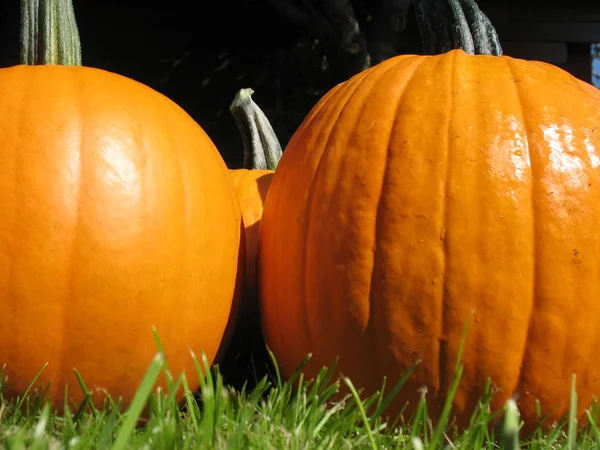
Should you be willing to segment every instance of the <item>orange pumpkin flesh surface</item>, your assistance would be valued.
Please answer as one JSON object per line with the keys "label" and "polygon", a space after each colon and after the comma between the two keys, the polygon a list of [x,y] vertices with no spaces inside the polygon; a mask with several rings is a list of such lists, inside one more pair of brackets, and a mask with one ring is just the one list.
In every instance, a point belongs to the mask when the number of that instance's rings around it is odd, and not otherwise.
{"label": "orange pumpkin flesh surface", "polygon": [[535,398],[540,400],[543,413],[556,420],[569,409],[571,375],[576,372],[580,414],[600,392],[600,363],[595,356],[600,342],[600,91],[553,66],[506,57],[474,56],[457,49],[438,56],[399,56],[384,62],[333,88],[314,108],[289,142],[270,186],[262,218],[258,269],[263,331],[285,377],[291,374],[310,351],[314,356],[305,371],[310,376],[339,357],[338,370],[369,394],[380,388],[384,375],[390,386],[416,362],[422,360],[388,412],[395,415],[408,399],[414,407],[422,385],[427,387],[427,399],[438,408],[448,392],[464,327],[472,313],[463,355],[464,373],[454,401],[454,413],[464,425],[482,394],[488,376],[500,390],[491,405],[499,409],[513,393],[526,423],[537,421]]}
{"label": "orange pumpkin flesh surface", "polygon": [[247,293],[254,293],[256,290],[256,263],[258,248],[259,227],[262,216],[264,201],[274,174],[274,170],[260,170],[236,169],[229,172],[235,189],[237,198],[240,205],[245,234],[245,250],[246,258],[245,289]]}
{"label": "orange pumpkin flesh surface", "polygon": [[[241,231],[243,239],[239,262],[238,269],[238,279],[231,310],[223,342],[215,359],[226,376],[234,372],[241,372],[244,368],[237,365],[231,369],[227,356],[235,352],[239,353],[233,357],[245,359],[252,356],[249,350],[250,338],[257,338],[256,334],[260,333],[259,316],[256,288],[256,266],[260,220],[262,216],[263,202],[272,178],[273,171],[266,170],[230,169],[229,173],[240,209],[241,217]],[[252,342],[261,345],[265,342]]]}
{"label": "orange pumpkin flesh surface", "polygon": [[241,216],[225,163],[207,135],[184,111],[167,98],[131,79],[93,68],[51,65],[43,66],[18,66],[0,70],[0,158],[3,162],[0,181],[0,360],[6,366],[8,381],[2,392],[7,397],[23,394],[38,371],[48,362],[39,382],[43,385],[52,380],[48,398],[60,408],[68,384],[71,400],[77,404],[84,398],[72,368],[76,368],[99,402],[98,390],[104,390],[128,404],[157,349],[151,326],[156,326],[173,375],[186,371],[193,390],[198,385],[190,349],[198,355],[203,350],[211,363],[221,342],[232,302],[240,247]]}

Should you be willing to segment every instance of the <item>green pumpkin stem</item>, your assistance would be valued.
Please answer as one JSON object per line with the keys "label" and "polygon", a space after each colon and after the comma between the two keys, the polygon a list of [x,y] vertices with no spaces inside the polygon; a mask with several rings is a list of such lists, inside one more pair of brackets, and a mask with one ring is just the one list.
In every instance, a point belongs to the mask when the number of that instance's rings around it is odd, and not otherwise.
{"label": "green pumpkin stem", "polygon": [[274,170],[277,166],[282,155],[282,149],[277,137],[269,121],[264,113],[252,99],[253,90],[249,88],[239,90],[230,106],[230,111],[236,122],[242,137],[244,152],[243,163],[243,167],[247,169]]}
{"label": "green pumpkin stem", "polygon": [[422,37],[425,54],[440,54],[455,49],[461,49],[470,54],[492,55],[497,56],[502,55],[502,50],[497,33],[489,19],[480,9],[474,0],[413,0],[416,18]]}
{"label": "green pumpkin stem", "polygon": [[21,51],[20,60],[23,65],[48,65],[52,64],[65,65],[82,65],[81,44],[73,7],[72,0],[21,0]]}

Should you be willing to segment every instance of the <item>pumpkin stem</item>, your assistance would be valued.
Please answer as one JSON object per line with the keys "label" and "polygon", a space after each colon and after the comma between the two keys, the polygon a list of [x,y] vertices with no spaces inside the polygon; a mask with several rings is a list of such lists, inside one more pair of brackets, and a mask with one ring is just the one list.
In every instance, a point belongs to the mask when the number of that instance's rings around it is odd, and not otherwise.
{"label": "pumpkin stem", "polygon": [[282,155],[282,149],[277,137],[269,121],[264,113],[252,99],[253,90],[249,88],[239,90],[230,106],[230,111],[236,122],[241,134],[244,148],[243,167],[247,169],[271,170],[275,170]]}
{"label": "pumpkin stem", "polygon": [[81,44],[73,7],[72,0],[21,0],[21,26],[20,30],[21,50],[20,60],[22,64],[31,65],[47,65],[51,64],[70,65],[82,65]]}
{"label": "pumpkin stem", "polygon": [[461,49],[470,54],[494,55],[498,56],[502,55],[502,50],[497,33],[489,19],[480,9],[474,0],[413,0],[416,18],[422,36],[424,51],[428,54],[439,54],[447,52],[453,49]]}

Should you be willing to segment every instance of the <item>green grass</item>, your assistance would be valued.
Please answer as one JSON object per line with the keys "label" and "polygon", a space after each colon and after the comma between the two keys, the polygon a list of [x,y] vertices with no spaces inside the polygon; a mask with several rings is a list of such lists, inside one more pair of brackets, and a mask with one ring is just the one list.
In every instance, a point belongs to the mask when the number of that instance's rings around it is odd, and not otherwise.
{"label": "green grass", "polygon": [[[424,395],[413,417],[405,421],[387,422],[382,419],[382,412],[392,397],[400,390],[410,371],[390,389],[390,394],[384,397],[378,393],[364,399],[349,379],[333,380],[332,370],[323,369],[314,380],[304,380],[300,370],[285,383],[276,369],[272,377],[264,377],[251,389],[234,389],[225,385],[217,367],[210,368],[205,357],[195,358],[196,373],[192,375],[200,380],[200,393],[191,392],[185,374],[174,380],[170,375],[159,342],[159,351],[149,365],[146,373],[129,408],[121,408],[118,401],[107,400],[104,408],[98,410],[90,404],[88,392],[83,379],[78,379],[87,399],[77,408],[68,408],[62,416],[55,414],[43,400],[43,394],[29,394],[9,402],[0,397],[0,449],[138,449],[322,449],[499,449],[600,449],[600,432],[596,426],[590,424],[578,431],[574,414],[546,433],[536,432],[529,440],[518,443],[519,418],[515,402],[509,401],[503,420],[497,427],[488,426],[493,417],[489,407],[491,396],[489,389],[485,392],[468,429],[459,432],[452,426],[450,409],[453,394],[460,381],[463,366],[456,364],[454,382],[438,425],[434,427],[428,419]],[[154,388],[156,380],[164,370],[170,381],[166,392]],[[341,384],[345,384],[350,394],[337,400],[333,399]],[[183,406],[176,403],[175,392],[185,393]],[[571,408],[575,411],[577,398],[573,383]],[[147,404],[148,414],[141,425],[140,418]],[[292,389],[293,382],[301,388]]]}

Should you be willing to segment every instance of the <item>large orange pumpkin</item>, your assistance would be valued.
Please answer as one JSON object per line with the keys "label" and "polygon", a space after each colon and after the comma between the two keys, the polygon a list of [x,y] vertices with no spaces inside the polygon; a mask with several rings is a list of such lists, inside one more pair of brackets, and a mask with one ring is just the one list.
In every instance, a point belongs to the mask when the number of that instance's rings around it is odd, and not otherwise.
{"label": "large orange pumpkin", "polygon": [[600,391],[600,361],[595,357],[600,341],[600,91],[552,65],[503,56],[473,55],[458,49],[434,56],[398,56],[369,69],[335,87],[318,102],[289,142],[270,186],[261,224],[258,272],[263,331],[284,375],[289,376],[310,351],[314,355],[305,372],[310,376],[339,357],[338,370],[370,394],[379,388],[385,375],[389,386],[418,360],[422,361],[388,411],[393,415],[408,401],[414,406],[424,385],[434,415],[448,393],[465,324],[471,319],[463,354],[464,373],[453,404],[458,422],[464,424],[483,393],[488,376],[499,390],[492,404],[497,409],[515,395],[524,421],[530,425],[537,420],[535,399],[539,399],[542,413],[556,420],[568,410],[572,375],[577,374],[579,416]]}
{"label": "large orange pumpkin", "polygon": [[[39,383],[52,382],[48,397],[57,407],[63,403],[65,384],[74,403],[83,399],[73,369],[77,369],[99,402],[101,389],[128,403],[157,349],[152,330],[155,325],[164,346],[169,367],[175,377],[184,370],[193,389],[198,383],[190,350],[205,352],[210,363],[218,350],[232,304],[241,238],[241,216],[227,168],[209,137],[181,108],[159,93],[126,77],[89,67],[55,65],[21,65],[0,70],[0,206],[0,365],[6,364],[8,380],[2,393],[6,398],[22,394],[44,363],[48,362]],[[77,55],[43,55],[36,57],[46,62],[77,62]],[[45,17],[42,25],[56,38],[58,30],[49,26],[50,19]],[[58,25],[73,23],[74,18],[61,16]],[[39,2],[54,9],[50,0]],[[61,7],[59,14],[70,13]]]}

